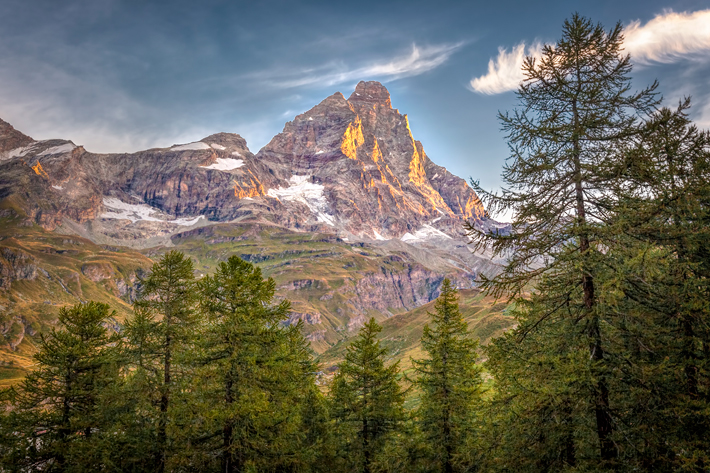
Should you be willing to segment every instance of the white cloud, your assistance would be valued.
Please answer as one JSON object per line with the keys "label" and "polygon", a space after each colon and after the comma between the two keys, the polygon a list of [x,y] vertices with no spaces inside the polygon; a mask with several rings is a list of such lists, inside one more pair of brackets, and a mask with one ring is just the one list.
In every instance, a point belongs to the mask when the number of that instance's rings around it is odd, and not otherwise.
{"label": "white cloud", "polygon": [[645,64],[653,62],[670,63],[689,56],[700,56],[704,59],[710,59],[710,9],[688,13],[678,13],[667,11],[651,20],[644,25],[638,20],[631,22],[625,29],[624,33],[625,39],[624,44],[626,51],[630,53],[634,62]]}
{"label": "white cloud", "polygon": [[252,76],[278,88],[293,88],[317,84],[321,86],[330,86],[366,78],[377,78],[390,81],[407,77],[419,75],[435,68],[445,63],[454,52],[461,47],[463,43],[419,47],[414,43],[411,50],[408,54],[396,57],[388,61],[379,62],[355,68],[349,68],[342,64],[329,64],[315,68],[304,69],[294,72],[269,71],[256,74]]}
{"label": "white cloud", "polygon": [[489,60],[487,74],[471,80],[470,85],[473,90],[480,93],[489,95],[502,93],[508,91],[515,90],[524,78],[522,68],[525,57],[531,55],[535,57],[539,57],[542,49],[542,44],[538,42],[534,43],[526,48],[525,42],[521,42],[509,51],[500,47],[497,58]]}
{"label": "white cloud", "polygon": [[[691,13],[678,13],[667,11],[651,20],[644,25],[638,20],[631,22],[624,30],[624,49],[631,54],[634,63],[646,64],[654,62],[669,63],[688,57],[710,58],[710,10],[702,10]],[[490,59],[487,74],[471,79],[470,86],[474,92],[491,95],[515,90],[524,78],[522,70],[523,60],[526,55],[539,56],[543,44],[535,43],[526,48],[525,43],[522,42],[510,50],[499,48],[498,58]]]}

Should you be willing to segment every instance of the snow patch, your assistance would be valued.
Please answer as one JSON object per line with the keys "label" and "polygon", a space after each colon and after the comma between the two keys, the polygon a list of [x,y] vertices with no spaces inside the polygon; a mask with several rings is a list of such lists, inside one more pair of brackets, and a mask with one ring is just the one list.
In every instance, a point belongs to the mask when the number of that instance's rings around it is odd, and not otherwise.
{"label": "snow patch", "polygon": [[317,155],[325,153],[323,152],[325,151],[321,150],[319,152],[318,150],[315,154]]}
{"label": "snow patch", "polygon": [[210,144],[210,146],[214,149],[221,150],[225,150],[226,148],[224,146],[214,143]]}
{"label": "snow patch", "polygon": [[289,180],[289,188],[268,189],[267,195],[282,200],[299,202],[304,204],[308,207],[312,214],[316,216],[318,222],[325,223],[335,227],[334,217],[326,213],[327,209],[327,201],[323,193],[324,186],[310,182],[311,176],[306,175],[302,176],[293,175]]}
{"label": "snow patch", "polygon": [[313,121],[313,118],[311,117],[308,118],[309,121]]}
{"label": "snow patch", "polygon": [[438,173],[437,173],[430,179],[432,180],[437,178],[438,177],[439,177]]}
{"label": "snow patch", "polygon": [[201,142],[195,142],[181,145],[176,145],[170,148],[170,150],[175,151],[197,150],[201,150],[210,149],[210,146],[205,143]]}
{"label": "snow patch", "polygon": [[388,240],[385,238],[381,235],[375,230],[373,230],[374,234],[376,240],[384,241]]}
{"label": "snow patch", "polygon": [[39,153],[39,156],[58,154],[69,152],[76,148],[76,145],[69,143],[49,148]]}
{"label": "snow patch", "polygon": [[63,190],[63,187],[61,186],[56,185],[52,185],[51,187],[57,190]]}
{"label": "snow patch", "polygon": [[204,216],[199,216],[193,219],[181,218],[174,220],[167,220],[156,217],[155,214],[162,214],[159,210],[144,204],[132,204],[126,203],[116,198],[111,197],[103,199],[103,204],[108,208],[112,210],[111,212],[105,212],[100,215],[101,218],[114,219],[129,220],[133,223],[140,220],[145,221],[164,222],[184,226],[190,226],[195,224]]}
{"label": "snow patch", "polygon": [[4,153],[0,153],[0,160],[8,160],[16,157],[20,157],[24,156],[29,153],[32,152],[38,143],[35,142],[25,147],[16,148],[8,151]]}
{"label": "snow patch", "polygon": [[442,238],[451,239],[451,237],[437,229],[428,225],[423,225],[422,227],[414,232],[414,234],[408,232],[399,239],[402,241],[418,241],[430,239],[435,238]]}
{"label": "snow patch", "polygon": [[243,166],[245,162],[241,159],[225,158],[216,158],[216,162],[208,166],[199,166],[208,169],[212,169],[222,171],[229,171]]}
{"label": "snow patch", "polygon": [[231,154],[235,156],[239,156],[240,157],[242,156],[241,153],[240,153],[237,151],[233,151]]}

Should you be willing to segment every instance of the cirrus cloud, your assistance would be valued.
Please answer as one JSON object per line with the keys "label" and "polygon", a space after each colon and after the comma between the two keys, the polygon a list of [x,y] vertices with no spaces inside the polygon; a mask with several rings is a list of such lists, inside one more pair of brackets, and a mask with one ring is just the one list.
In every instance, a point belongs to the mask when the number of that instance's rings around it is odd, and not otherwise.
{"label": "cirrus cloud", "polygon": [[[685,58],[699,58],[706,60],[710,58],[710,9],[688,13],[678,13],[667,11],[655,17],[644,25],[638,20],[631,22],[624,30],[624,46],[626,51],[630,53],[633,61],[642,64],[675,62]],[[515,90],[524,78],[522,67],[525,56],[539,57],[543,45],[539,41],[527,47],[523,41],[510,50],[499,48],[498,56],[489,60],[487,73],[470,81],[470,88],[477,93],[492,95]]]}
{"label": "cirrus cloud", "polygon": [[249,76],[276,88],[286,89],[313,85],[324,86],[331,86],[367,78],[378,78],[384,81],[390,81],[422,74],[438,67],[445,63],[453,53],[465,43],[460,43],[428,46],[419,46],[413,44],[410,52],[385,61],[377,62],[353,68],[341,64],[331,63],[314,68],[309,68],[292,71],[263,71]]}
{"label": "cirrus cloud", "polygon": [[509,51],[499,47],[499,53],[496,59],[490,59],[489,61],[487,74],[471,80],[470,85],[473,90],[480,93],[488,95],[497,94],[516,89],[524,77],[522,70],[523,63],[526,56],[540,57],[542,48],[542,43],[536,42],[527,47],[523,41]]}
{"label": "cirrus cloud", "polygon": [[625,38],[624,43],[625,49],[631,54],[633,61],[647,64],[652,62],[671,63],[681,58],[697,56],[706,59],[710,58],[710,9],[689,13],[677,13],[669,11],[655,17],[644,25],[638,20],[630,23],[625,29],[624,34]]}

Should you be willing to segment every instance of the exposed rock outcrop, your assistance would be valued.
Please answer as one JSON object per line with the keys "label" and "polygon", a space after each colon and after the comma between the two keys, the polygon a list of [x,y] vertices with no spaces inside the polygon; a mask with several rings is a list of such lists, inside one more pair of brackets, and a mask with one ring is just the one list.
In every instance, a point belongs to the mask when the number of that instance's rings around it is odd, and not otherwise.
{"label": "exposed rock outcrop", "polygon": [[34,280],[37,276],[37,267],[35,259],[28,253],[18,248],[0,247],[0,289],[6,290],[10,288],[12,281],[17,280]]}
{"label": "exposed rock outcrop", "polygon": [[[462,180],[432,162],[411,133],[407,117],[392,107],[389,91],[378,82],[360,82],[347,100],[339,91],[288,123],[256,156],[249,151],[246,141],[238,134],[216,133],[197,142],[127,154],[94,154],[67,140],[34,141],[0,120],[0,199],[11,199],[22,208],[29,220],[52,230],[67,220],[84,225],[86,235],[106,244],[171,235],[184,227],[204,225],[209,221],[244,221],[270,223],[297,230],[330,232],[353,238],[390,239],[411,235],[430,226],[450,236],[459,231],[464,220],[485,220],[485,213],[476,193]],[[158,238],[155,245],[166,243]]]}

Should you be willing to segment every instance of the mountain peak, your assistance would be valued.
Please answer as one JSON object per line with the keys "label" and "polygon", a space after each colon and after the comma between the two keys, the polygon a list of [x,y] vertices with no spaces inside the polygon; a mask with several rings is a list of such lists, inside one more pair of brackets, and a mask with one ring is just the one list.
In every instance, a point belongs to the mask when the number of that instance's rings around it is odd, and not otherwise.
{"label": "mountain peak", "polygon": [[10,124],[1,119],[0,120],[0,152],[9,151],[20,147],[25,146],[34,141],[31,137],[27,136],[17,130]]}
{"label": "mountain peak", "polygon": [[357,85],[354,91],[348,99],[349,102],[363,102],[374,106],[377,105],[384,106],[391,109],[391,101],[389,92],[380,82],[374,81],[360,81]]}

